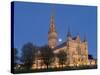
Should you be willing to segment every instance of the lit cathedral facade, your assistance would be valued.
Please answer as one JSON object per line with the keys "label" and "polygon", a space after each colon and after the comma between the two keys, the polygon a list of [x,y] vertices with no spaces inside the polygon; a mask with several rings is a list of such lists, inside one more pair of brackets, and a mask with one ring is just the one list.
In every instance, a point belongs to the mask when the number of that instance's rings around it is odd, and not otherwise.
{"label": "lit cathedral facade", "polygon": [[88,47],[86,39],[85,38],[82,42],[80,39],[80,35],[78,33],[77,37],[75,37],[73,38],[69,30],[69,32],[68,32],[66,41],[64,42],[62,47],[57,46],[57,41],[58,39],[55,25],[54,20],[54,16],[51,17],[51,21],[50,28],[48,34],[48,44],[50,48],[54,48],[54,50],[55,48],[54,53],[60,53],[58,52],[62,50],[67,53],[67,59],[68,59],[66,63],[67,64],[71,66],[75,65],[79,65],[80,64],[81,65],[82,64],[86,65],[88,62]]}
{"label": "lit cathedral facade", "polygon": [[[51,16],[51,20],[49,29],[48,34],[48,43],[49,47],[53,49],[53,53],[56,54],[57,54],[61,51],[64,51],[67,55],[67,60],[65,64],[63,65],[68,66],[74,66],[87,65],[91,65],[89,64],[95,65],[96,63],[96,61],[92,59],[88,59],[88,43],[86,39],[86,38],[85,36],[83,40],[80,39],[80,35],[79,34],[75,37],[72,37],[72,35],[70,31],[68,31],[65,42],[61,43],[63,44],[58,45],[58,35],[56,30],[56,26],[54,20],[54,16]],[[35,68],[36,64],[40,65],[41,67],[42,60],[37,57],[35,61],[36,61],[35,65],[34,63],[32,67],[33,68]],[[51,66],[54,67],[58,67],[59,61],[60,60],[56,57],[54,57],[55,59],[54,64],[53,62]],[[36,53],[39,54],[40,54],[40,52]],[[42,66],[45,67],[45,66],[46,65]],[[38,61],[38,64],[37,62]]]}

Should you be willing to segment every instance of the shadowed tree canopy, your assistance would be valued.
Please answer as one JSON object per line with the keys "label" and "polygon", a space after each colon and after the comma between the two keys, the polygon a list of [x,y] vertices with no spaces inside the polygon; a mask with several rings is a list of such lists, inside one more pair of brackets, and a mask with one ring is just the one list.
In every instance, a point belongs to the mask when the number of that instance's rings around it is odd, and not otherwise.
{"label": "shadowed tree canopy", "polygon": [[14,63],[17,63],[18,59],[19,61],[18,54],[18,49],[17,48],[13,48],[14,52]]}
{"label": "shadowed tree canopy", "polygon": [[88,56],[88,59],[93,59],[93,57],[90,53]]}
{"label": "shadowed tree canopy", "polygon": [[29,43],[24,44],[22,48],[22,55],[21,59],[24,64],[25,68],[30,69],[33,63],[35,56],[35,52],[37,48],[36,47],[36,46],[29,42]]}
{"label": "shadowed tree canopy", "polygon": [[57,56],[59,59],[59,65],[60,63],[63,67],[63,63],[64,65],[67,60],[67,55],[64,51],[60,51]]}
{"label": "shadowed tree canopy", "polygon": [[54,61],[53,58],[54,57],[53,50],[47,45],[46,45],[41,48],[41,49],[43,60],[44,64],[48,65],[47,66],[47,69],[49,65]]}

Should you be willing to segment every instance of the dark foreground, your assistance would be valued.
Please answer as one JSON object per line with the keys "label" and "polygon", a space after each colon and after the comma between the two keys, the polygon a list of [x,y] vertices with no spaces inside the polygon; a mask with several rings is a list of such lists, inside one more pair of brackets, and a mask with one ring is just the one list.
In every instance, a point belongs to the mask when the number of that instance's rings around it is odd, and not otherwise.
{"label": "dark foreground", "polygon": [[92,65],[94,66],[83,66],[75,67],[77,66],[73,67],[69,67],[69,66],[61,68],[54,68],[42,69],[33,69],[35,70],[29,69],[31,70],[28,69],[16,70],[13,72],[14,74],[25,73],[30,73],[43,72],[48,72],[59,71],[63,71],[76,70],[80,70],[93,69],[97,69],[97,65]]}

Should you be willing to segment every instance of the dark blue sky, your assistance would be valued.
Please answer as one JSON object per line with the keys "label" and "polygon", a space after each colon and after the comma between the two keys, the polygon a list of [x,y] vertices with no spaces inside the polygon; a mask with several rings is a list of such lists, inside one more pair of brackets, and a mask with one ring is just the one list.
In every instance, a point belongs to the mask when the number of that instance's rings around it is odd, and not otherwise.
{"label": "dark blue sky", "polygon": [[20,50],[25,43],[30,42],[39,46],[41,46],[45,44],[47,44],[48,36],[48,32],[50,24],[51,17],[53,10],[54,12],[55,21],[56,29],[58,34],[58,38],[60,38],[64,41],[62,41],[63,43],[66,39],[66,37],[68,30],[68,26],[70,26],[70,30],[74,38],[76,36],[79,31],[81,38],[82,39],[83,39],[85,34],[87,35],[87,39],[88,43],[89,54],[92,54],[96,59],[97,51],[97,8],[94,6],[86,6],[70,5],[48,4],[35,3],[21,2],[15,2],[14,13],[14,47],[18,48]]}

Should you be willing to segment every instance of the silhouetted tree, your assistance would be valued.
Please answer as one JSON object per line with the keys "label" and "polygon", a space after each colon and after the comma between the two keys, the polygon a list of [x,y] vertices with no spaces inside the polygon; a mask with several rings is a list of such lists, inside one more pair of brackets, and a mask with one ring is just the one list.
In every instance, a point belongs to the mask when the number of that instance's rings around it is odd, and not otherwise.
{"label": "silhouetted tree", "polygon": [[42,56],[44,64],[48,65],[47,66],[47,70],[48,68],[48,66],[54,61],[53,58],[54,57],[53,50],[51,48],[50,49],[48,45],[45,45],[45,46],[41,48]]}
{"label": "silhouetted tree", "polygon": [[26,69],[30,69],[32,66],[34,59],[35,61],[35,56],[36,46],[29,42],[30,43],[25,44],[22,48],[22,55],[21,59],[24,64],[25,68]]}
{"label": "silhouetted tree", "polygon": [[88,56],[88,59],[93,59],[93,57],[90,53]]}
{"label": "silhouetted tree", "polygon": [[57,56],[59,59],[59,64],[61,64],[63,68],[63,65],[63,63],[64,65],[67,59],[67,55],[64,51],[60,51]]}
{"label": "silhouetted tree", "polygon": [[[19,57],[18,57],[18,49],[17,48],[12,48],[13,51],[14,53],[14,54],[12,54],[14,56],[12,57],[13,58],[11,62],[12,62],[13,66],[14,69],[17,70],[16,66],[17,67],[17,65],[18,63],[17,62],[19,60]],[[14,57],[14,58],[13,57]]]}
{"label": "silhouetted tree", "polygon": [[18,52],[17,48],[13,48],[14,52],[14,63],[16,63],[17,62],[19,58],[18,57]]}

